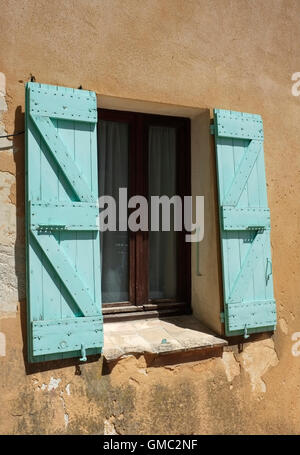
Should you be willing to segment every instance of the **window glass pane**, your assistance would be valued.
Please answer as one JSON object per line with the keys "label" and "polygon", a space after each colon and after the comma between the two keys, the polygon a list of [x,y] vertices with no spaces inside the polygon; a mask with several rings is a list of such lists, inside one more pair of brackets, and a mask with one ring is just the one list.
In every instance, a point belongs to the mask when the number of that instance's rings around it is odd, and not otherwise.
{"label": "window glass pane", "polygon": [[[118,203],[119,187],[128,188],[128,124],[122,123],[100,120],[99,125],[99,135],[98,139],[99,149],[99,196],[104,195],[113,196],[116,202],[117,220],[117,228],[118,226]],[[102,303],[129,301],[129,275],[128,271],[129,259],[129,239],[128,232],[117,232],[106,231],[101,233],[101,259]]]}
{"label": "window glass pane", "polygon": [[[173,208],[171,210],[171,231],[161,231],[161,219],[162,211],[160,208],[160,231],[157,232],[149,231],[149,297],[152,299],[176,298],[177,241],[176,243],[177,236],[173,225],[174,213]],[[160,196],[165,195],[172,198],[176,193],[176,128],[153,126],[149,128],[148,158],[149,174],[148,179],[149,201],[151,196]]]}

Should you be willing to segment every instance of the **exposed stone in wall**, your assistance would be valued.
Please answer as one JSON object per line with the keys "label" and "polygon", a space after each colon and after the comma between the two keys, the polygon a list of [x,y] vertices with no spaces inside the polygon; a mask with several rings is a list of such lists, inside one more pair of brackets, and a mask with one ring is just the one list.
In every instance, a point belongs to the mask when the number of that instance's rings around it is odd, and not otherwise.
{"label": "exposed stone in wall", "polygon": [[15,268],[15,250],[14,246],[0,245],[0,277],[1,275],[0,284],[0,316],[7,312],[7,313],[11,313],[16,311],[17,307],[18,297],[18,281]]}
{"label": "exposed stone in wall", "polygon": [[[3,113],[7,111],[7,104],[5,99],[6,93],[6,79],[4,73],[0,72],[0,136],[7,134],[3,121]],[[11,142],[9,139],[5,138],[0,138],[0,150],[6,147],[11,147]]]}
{"label": "exposed stone in wall", "polygon": [[116,431],[114,423],[115,419],[114,415],[113,417],[112,415],[109,419],[105,419],[104,422],[104,434],[107,435],[117,435],[118,433]]}
{"label": "exposed stone in wall", "polygon": [[[25,262],[24,245],[22,247],[17,240],[17,223],[18,221],[16,203],[16,166],[12,141],[6,138],[0,138],[0,243],[0,316],[9,313],[15,313],[17,308],[17,303],[25,297],[25,270],[24,266]],[[5,75],[0,72],[0,135],[7,134],[3,121],[3,114],[7,111],[5,79]]]}
{"label": "exposed stone in wall", "polygon": [[3,172],[0,167],[0,204],[1,208],[0,213],[0,245],[14,245],[16,234],[16,206],[12,204],[10,199],[11,189],[15,182],[15,176],[7,172]]}
{"label": "exposed stone in wall", "polygon": [[288,325],[285,319],[286,318],[280,318],[279,321],[278,320],[280,330],[286,335],[288,334]]}
{"label": "exposed stone in wall", "polygon": [[240,361],[242,366],[249,375],[253,392],[266,392],[267,389],[266,384],[263,379],[263,376],[268,372],[269,368],[278,365],[279,361],[278,357],[276,353],[274,343],[272,339],[269,339],[258,342],[248,343],[244,350],[240,356]]}
{"label": "exposed stone in wall", "polygon": [[232,382],[234,378],[240,374],[240,365],[235,358],[234,353],[230,351],[225,351],[222,356],[222,360],[224,364],[225,370],[226,375],[229,382]]}
{"label": "exposed stone in wall", "polygon": [[[6,357],[0,357],[0,433],[31,434],[65,433],[72,434],[190,434],[201,433],[205,434],[258,433],[297,433],[298,421],[292,418],[290,408],[281,416],[277,410],[279,396],[275,396],[268,377],[269,373],[278,374],[279,367],[272,339],[245,344],[242,352],[238,353],[236,346],[228,347],[222,358],[184,362],[184,356],[179,363],[153,366],[150,359],[142,355],[125,357],[110,366],[103,364],[103,360],[85,364],[69,366],[48,366],[49,370],[26,373],[24,366],[23,340],[24,330],[20,328],[19,318],[0,319],[0,330],[6,337]],[[261,382],[266,382],[266,389],[262,393]]]}
{"label": "exposed stone in wall", "polygon": [[6,337],[4,333],[0,332],[0,356],[5,357],[6,355]]}

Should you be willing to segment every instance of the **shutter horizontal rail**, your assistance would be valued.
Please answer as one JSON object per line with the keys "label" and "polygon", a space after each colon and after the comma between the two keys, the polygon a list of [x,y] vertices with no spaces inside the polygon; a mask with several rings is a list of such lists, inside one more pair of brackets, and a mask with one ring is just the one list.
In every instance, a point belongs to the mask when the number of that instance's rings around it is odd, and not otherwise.
{"label": "shutter horizontal rail", "polygon": [[97,123],[97,110],[95,98],[95,93],[87,91],[71,90],[66,91],[60,90],[56,90],[56,87],[49,87],[45,88],[37,87],[31,87],[30,100],[30,114],[33,115],[43,116],[68,120],[72,120],[93,123]]}
{"label": "shutter horizontal rail", "polygon": [[32,321],[33,355],[42,355],[56,353],[61,353],[80,350],[82,346],[86,349],[101,347],[103,343],[102,316],[96,317],[80,317],[76,318],[41,321]]}
{"label": "shutter horizontal rail", "polygon": [[264,138],[262,118],[258,115],[237,112],[235,111],[220,110],[216,109],[215,112],[215,123],[216,133],[218,137],[224,137],[244,139],[259,140],[263,140]]}
{"label": "shutter horizontal rail", "polygon": [[249,328],[255,328],[263,326],[276,326],[276,303],[273,299],[271,300],[266,300],[250,301],[239,303],[232,303],[226,304],[228,323],[230,326],[231,330],[244,330],[245,325]]}
{"label": "shutter horizontal rail", "polygon": [[49,202],[39,203],[30,202],[30,230],[65,230],[88,231],[94,231],[99,229],[99,211],[98,204],[75,202],[57,202],[53,203]]}
{"label": "shutter horizontal rail", "polygon": [[221,213],[223,222],[223,226],[224,230],[246,230],[261,229],[270,228],[270,212],[268,208],[252,207],[238,208],[234,207],[222,206]]}

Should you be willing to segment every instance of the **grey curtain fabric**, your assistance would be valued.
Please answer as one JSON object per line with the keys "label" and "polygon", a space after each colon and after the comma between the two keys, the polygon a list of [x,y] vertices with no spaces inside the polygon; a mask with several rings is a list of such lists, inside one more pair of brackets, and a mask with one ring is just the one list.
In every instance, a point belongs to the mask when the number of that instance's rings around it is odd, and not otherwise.
{"label": "grey curtain fabric", "polygon": [[[176,193],[176,132],[175,128],[154,126],[149,128],[149,164],[149,196],[159,196],[166,195],[172,198]],[[176,259],[177,255],[176,234],[172,229],[174,217],[171,209],[171,230],[168,232],[158,231],[160,232],[149,232],[149,295],[151,299],[176,298]]]}
{"label": "grey curtain fabric", "polygon": [[[100,124],[98,141],[99,147],[99,195],[109,195],[114,197],[118,208],[119,187],[128,188],[128,124],[101,120]],[[101,258],[102,302],[107,303],[129,301],[129,237],[128,232],[114,232],[106,231],[101,233]],[[160,196],[164,195],[171,197],[176,194],[176,132],[174,128],[153,126],[149,128],[148,158],[149,196]],[[173,211],[171,211],[171,231],[167,232],[149,232],[149,297],[153,299],[176,298],[176,269],[177,249],[176,234],[173,230]],[[118,225],[118,209],[117,211],[117,227]],[[149,215],[149,228],[151,219]]]}
{"label": "grey curtain fabric", "polygon": [[[124,123],[111,122],[101,120],[98,137],[99,151],[99,196],[104,195],[109,195],[115,197],[117,212],[117,227],[118,225],[118,196],[120,187],[128,188],[128,125]],[[129,301],[128,269],[129,241],[128,232],[114,232],[106,231],[101,233],[100,239],[101,251],[101,257],[102,303]]]}

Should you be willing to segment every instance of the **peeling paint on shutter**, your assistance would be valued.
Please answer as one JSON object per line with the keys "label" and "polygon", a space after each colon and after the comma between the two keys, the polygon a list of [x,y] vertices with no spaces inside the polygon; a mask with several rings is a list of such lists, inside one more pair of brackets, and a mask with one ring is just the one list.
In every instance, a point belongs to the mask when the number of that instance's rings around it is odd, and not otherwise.
{"label": "peeling paint on shutter", "polygon": [[103,345],[103,328],[101,306],[99,228],[96,127],[97,123],[97,106],[95,93],[92,92],[29,82],[26,87],[26,195],[27,207],[26,214],[27,236],[27,286],[28,344],[29,362],[37,362],[72,357],[80,357],[85,361],[86,355],[100,353]]}

